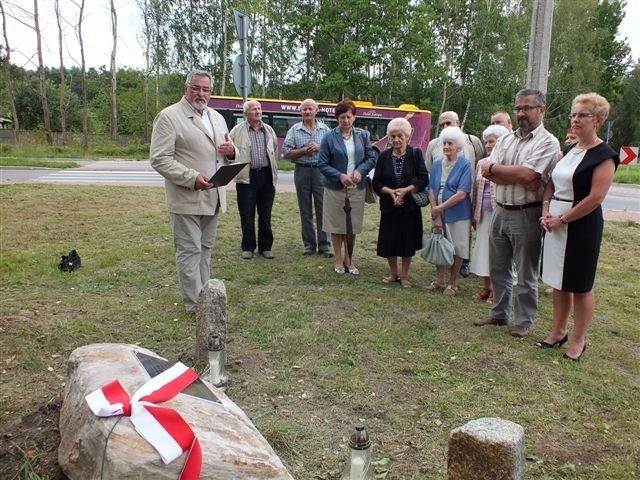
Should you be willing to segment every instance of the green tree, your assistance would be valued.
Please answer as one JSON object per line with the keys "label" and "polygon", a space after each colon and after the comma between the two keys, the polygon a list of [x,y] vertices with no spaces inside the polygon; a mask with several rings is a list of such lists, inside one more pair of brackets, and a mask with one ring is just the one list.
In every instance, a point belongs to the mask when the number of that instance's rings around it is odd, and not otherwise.
{"label": "green tree", "polygon": [[580,3],[569,0],[558,0],[554,20],[549,77],[548,98],[548,110],[544,124],[557,135],[563,137],[570,124],[566,117],[570,110],[571,102],[577,94],[594,91],[603,95],[614,104],[619,96],[621,82],[625,71],[630,64],[628,57],[628,47],[625,42],[615,39],[621,21],[624,2],[617,0],[584,0]]}
{"label": "green tree", "polygon": [[640,63],[636,63],[635,67],[622,79],[621,86],[622,93],[620,99],[615,105],[610,119],[613,124],[613,135],[611,143],[617,148],[624,145],[633,146],[640,146],[640,115],[638,115],[638,107],[640,104]]}
{"label": "green tree", "polygon": [[[491,113],[512,105],[514,94],[524,86],[527,57],[526,45],[529,33],[531,2],[516,2],[508,0],[452,0],[451,2],[439,3],[434,6],[435,17],[431,23],[436,41],[437,57],[434,74],[429,83],[429,90],[435,111],[434,116],[446,110],[453,110],[459,114],[465,131],[479,135],[488,124]],[[434,136],[439,132],[434,122]]]}

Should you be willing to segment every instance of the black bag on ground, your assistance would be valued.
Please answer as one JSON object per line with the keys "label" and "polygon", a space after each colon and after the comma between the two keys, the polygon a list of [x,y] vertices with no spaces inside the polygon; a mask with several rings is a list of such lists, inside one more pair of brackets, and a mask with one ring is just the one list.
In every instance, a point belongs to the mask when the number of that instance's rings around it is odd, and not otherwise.
{"label": "black bag on ground", "polygon": [[68,255],[62,255],[61,260],[58,266],[61,271],[73,271],[81,266],[81,259],[76,250],[75,249],[70,251]]}

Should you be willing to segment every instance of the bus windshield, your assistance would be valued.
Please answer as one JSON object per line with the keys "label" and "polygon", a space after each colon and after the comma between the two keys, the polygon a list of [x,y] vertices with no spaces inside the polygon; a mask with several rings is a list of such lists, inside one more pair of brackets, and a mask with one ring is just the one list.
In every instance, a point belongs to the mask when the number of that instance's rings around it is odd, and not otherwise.
{"label": "bus windshield", "polygon": [[[380,151],[384,150],[390,147],[387,143],[386,129],[389,121],[394,118],[403,117],[409,121],[412,127],[412,135],[409,143],[425,152],[428,143],[431,126],[431,111],[418,109],[415,105],[403,104],[398,107],[376,106],[371,102],[361,101],[354,101],[357,111],[355,126],[369,131],[374,146]],[[248,100],[258,100],[261,104],[264,122],[270,125],[274,130],[278,138],[279,148],[281,154],[285,136],[291,127],[302,120],[299,111],[301,101],[251,98]],[[229,130],[244,120],[242,111],[243,101],[241,97],[211,96],[208,105],[217,111],[224,117]],[[336,126],[335,111],[336,103],[318,102],[319,107],[317,119],[325,123],[332,128]]]}

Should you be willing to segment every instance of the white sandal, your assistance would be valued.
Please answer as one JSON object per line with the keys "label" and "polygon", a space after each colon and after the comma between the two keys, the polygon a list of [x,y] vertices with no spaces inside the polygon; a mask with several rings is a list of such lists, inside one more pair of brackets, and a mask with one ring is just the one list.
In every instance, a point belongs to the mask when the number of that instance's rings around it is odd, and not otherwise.
{"label": "white sandal", "polygon": [[445,296],[455,296],[457,293],[458,288],[452,285],[446,285],[448,286],[444,289],[443,294]]}

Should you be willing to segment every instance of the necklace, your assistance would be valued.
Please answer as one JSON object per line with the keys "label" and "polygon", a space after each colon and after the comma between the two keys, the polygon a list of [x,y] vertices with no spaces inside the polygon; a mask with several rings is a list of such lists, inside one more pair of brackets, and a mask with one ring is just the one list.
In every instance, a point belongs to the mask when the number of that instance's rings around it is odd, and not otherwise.
{"label": "necklace", "polygon": [[581,152],[587,150],[600,144],[602,141],[600,138],[596,137],[597,138],[586,143],[585,144],[584,146],[580,146],[580,142],[576,143],[574,150],[577,150]]}
{"label": "necklace", "polygon": [[348,135],[344,135],[346,134],[343,132],[341,132],[344,140],[349,140],[351,139],[353,135],[351,131],[350,131]]}

